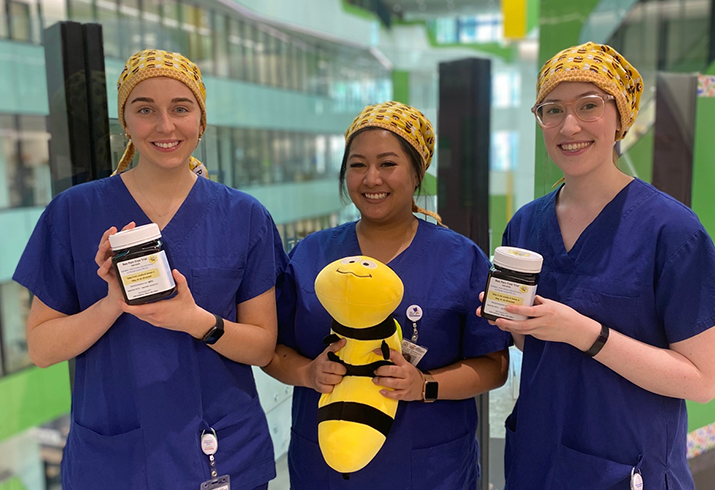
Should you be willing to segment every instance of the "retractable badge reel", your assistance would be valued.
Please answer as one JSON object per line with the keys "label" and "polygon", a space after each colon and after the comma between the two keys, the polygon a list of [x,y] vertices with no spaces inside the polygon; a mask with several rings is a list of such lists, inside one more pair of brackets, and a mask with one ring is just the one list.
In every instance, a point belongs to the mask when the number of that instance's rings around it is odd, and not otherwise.
{"label": "retractable badge reel", "polygon": [[640,470],[633,467],[631,472],[630,485],[630,490],[644,490],[643,479]]}
{"label": "retractable badge reel", "polygon": [[226,475],[218,476],[215,458],[214,456],[218,449],[218,441],[216,433],[212,428],[210,432],[202,431],[201,438],[201,449],[203,453],[209,457],[211,475],[211,479],[202,483],[199,490],[230,490],[230,475]]}
{"label": "retractable badge reel", "polygon": [[403,338],[402,343],[402,353],[406,360],[416,367],[427,352],[426,348],[416,344],[419,336],[418,323],[421,319],[423,315],[423,310],[419,305],[413,304],[407,308],[406,315],[408,320],[412,321],[413,332],[410,340]]}

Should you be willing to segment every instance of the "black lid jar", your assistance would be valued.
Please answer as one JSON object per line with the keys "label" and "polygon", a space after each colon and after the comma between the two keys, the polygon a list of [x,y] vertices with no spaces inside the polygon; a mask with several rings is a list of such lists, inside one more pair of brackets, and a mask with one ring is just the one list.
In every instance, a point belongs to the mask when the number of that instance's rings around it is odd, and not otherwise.
{"label": "black lid jar", "polygon": [[163,246],[161,233],[157,224],[152,223],[122,231],[108,237],[113,253],[113,263],[125,301],[130,305],[138,305],[161,299],[172,295],[176,289],[169,261]]}
{"label": "black lid jar", "polygon": [[493,265],[489,272],[484,292],[484,301],[482,307],[482,317],[494,321],[498,318],[505,318],[513,320],[526,320],[526,316],[510,313],[505,310],[506,305],[515,305],[532,306],[536,292],[539,276],[543,262],[543,257],[539,254],[529,250],[513,247],[496,247],[493,259]]}

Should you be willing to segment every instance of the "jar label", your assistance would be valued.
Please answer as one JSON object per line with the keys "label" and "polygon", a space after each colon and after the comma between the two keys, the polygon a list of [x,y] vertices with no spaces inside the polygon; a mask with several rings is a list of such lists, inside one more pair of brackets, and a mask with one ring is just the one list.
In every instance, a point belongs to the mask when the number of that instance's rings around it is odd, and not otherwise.
{"label": "jar label", "polygon": [[519,305],[532,306],[536,293],[537,285],[532,286],[504,280],[499,278],[491,277],[488,286],[487,296],[483,306],[483,311],[490,315],[515,320],[526,320],[527,316],[509,313],[505,310],[505,306],[510,305]]}
{"label": "jar label", "polygon": [[125,290],[128,300],[133,300],[172,289],[175,285],[165,252],[160,250],[160,252],[145,256],[122,261],[117,263],[121,281]]}

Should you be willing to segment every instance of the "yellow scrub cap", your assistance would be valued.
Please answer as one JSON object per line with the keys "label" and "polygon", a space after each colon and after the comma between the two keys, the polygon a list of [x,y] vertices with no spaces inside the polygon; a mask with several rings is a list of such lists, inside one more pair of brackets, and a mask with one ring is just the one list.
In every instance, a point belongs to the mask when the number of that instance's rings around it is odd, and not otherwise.
{"label": "yellow scrub cap", "polygon": [[[373,105],[366,106],[354,120],[345,133],[346,147],[350,142],[352,138],[359,130],[370,127],[381,128],[392,132],[400,137],[416,149],[421,159],[421,171],[419,177],[421,183],[434,155],[435,133],[429,120],[418,110],[408,105],[393,101],[389,101]],[[433,217],[440,225],[444,226],[438,214],[424,209],[416,205],[413,198],[412,208],[414,212],[425,214]]]}
{"label": "yellow scrub cap", "polygon": [[614,49],[609,46],[588,42],[584,44],[568,48],[558,53],[544,64],[538,76],[536,104],[539,104],[560,82],[583,82],[592,83],[605,92],[615,97],[621,121],[621,128],[616,135],[616,140],[623,139],[637,117],[640,98],[643,91],[643,85],[641,77],[638,71]]}
{"label": "yellow scrub cap", "polygon": [[[152,77],[166,77],[175,79],[183,83],[192,91],[201,109],[201,117],[199,139],[203,134],[206,128],[206,91],[200,70],[195,64],[181,54],[155,49],[141,51],[131,56],[128,60],[117,82],[118,96],[118,114],[121,125],[125,128],[124,111],[125,104],[130,92],[141,82]],[[114,174],[124,171],[132,160],[135,150],[130,140]],[[193,171],[208,178],[207,170],[196,158],[190,157],[190,166]]]}

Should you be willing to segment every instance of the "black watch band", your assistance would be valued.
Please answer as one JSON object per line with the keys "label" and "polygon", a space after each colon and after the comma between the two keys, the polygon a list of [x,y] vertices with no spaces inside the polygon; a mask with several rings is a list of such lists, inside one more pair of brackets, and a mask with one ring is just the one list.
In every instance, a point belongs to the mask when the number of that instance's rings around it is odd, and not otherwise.
{"label": "black watch band", "polygon": [[224,322],[223,318],[215,314],[214,315],[216,322],[208,331],[201,340],[205,343],[210,345],[216,343],[220,339],[224,332]]}
{"label": "black watch band", "polygon": [[599,353],[605,344],[608,339],[610,330],[605,324],[601,324],[601,332],[596,340],[589,349],[585,352],[588,356],[593,357]]}

